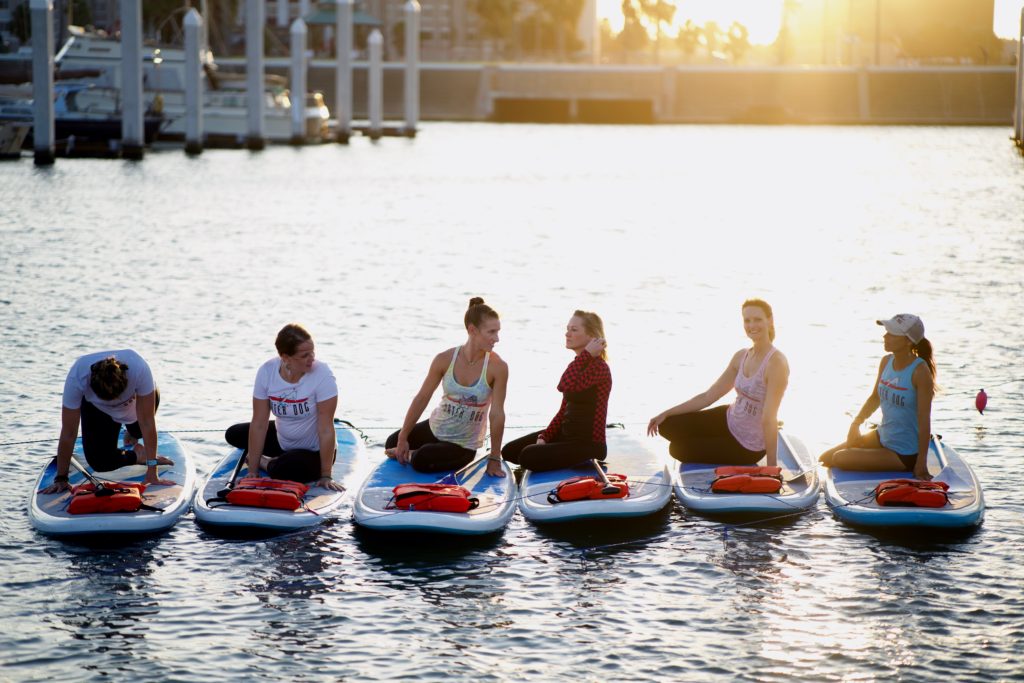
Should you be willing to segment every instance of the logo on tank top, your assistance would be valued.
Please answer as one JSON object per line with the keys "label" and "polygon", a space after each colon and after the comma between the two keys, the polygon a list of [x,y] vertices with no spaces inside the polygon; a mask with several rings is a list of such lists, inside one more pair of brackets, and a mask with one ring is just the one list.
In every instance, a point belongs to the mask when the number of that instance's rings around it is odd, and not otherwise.
{"label": "logo on tank top", "polygon": [[901,392],[907,392],[909,388],[900,386],[898,384],[882,379],[879,383],[878,391],[880,400],[896,407],[905,407],[906,394]]}
{"label": "logo on tank top", "polygon": [[293,389],[287,395],[279,396],[267,396],[271,404],[271,410],[275,417],[298,417],[310,413],[309,397],[296,398],[297,390]]}

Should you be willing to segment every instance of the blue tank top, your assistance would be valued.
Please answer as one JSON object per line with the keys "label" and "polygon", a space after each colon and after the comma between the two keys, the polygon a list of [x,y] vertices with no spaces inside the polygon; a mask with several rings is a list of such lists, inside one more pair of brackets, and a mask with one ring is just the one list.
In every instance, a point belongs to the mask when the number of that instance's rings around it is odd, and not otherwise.
{"label": "blue tank top", "polygon": [[918,357],[904,369],[897,371],[893,368],[893,356],[890,355],[878,383],[877,391],[882,415],[882,420],[878,428],[880,442],[883,447],[902,455],[917,455],[918,449],[917,393],[912,383],[912,375],[918,365],[924,361]]}

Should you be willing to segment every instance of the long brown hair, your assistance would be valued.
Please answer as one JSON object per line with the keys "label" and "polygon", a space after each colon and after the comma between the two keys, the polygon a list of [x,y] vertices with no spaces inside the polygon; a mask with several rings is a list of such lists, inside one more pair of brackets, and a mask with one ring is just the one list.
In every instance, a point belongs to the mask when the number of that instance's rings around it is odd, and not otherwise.
{"label": "long brown hair", "polygon": [[[576,310],[573,315],[581,319],[585,331],[587,335],[593,338],[605,338],[603,322],[599,315],[595,313],[581,310]],[[607,349],[601,351],[601,358],[606,361],[608,358]]]}
{"label": "long brown hair", "polygon": [[911,347],[914,353],[926,363],[934,381],[938,373],[933,358],[933,349],[930,341],[926,338],[922,337],[921,341],[915,344],[911,341]]}

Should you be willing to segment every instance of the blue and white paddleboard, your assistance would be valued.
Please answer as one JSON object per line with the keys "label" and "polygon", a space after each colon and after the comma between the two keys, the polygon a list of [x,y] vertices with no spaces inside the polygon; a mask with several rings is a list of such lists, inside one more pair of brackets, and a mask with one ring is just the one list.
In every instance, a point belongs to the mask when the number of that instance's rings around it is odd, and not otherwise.
{"label": "blue and white paddleboard", "polygon": [[363,483],[356,495],[353,506],[353,520],[362,527],[376,530],[437,533],[467,535],[478,535],[496,532],[504,528],[514,514],[517,488],[511,469],[503,462],[504,478],[486,475],[487,458],[483,456],[456,474],[456,481],[480,501],[477,507],[465,513],[396,509],[392,507],[392,491],[395,486],[407,483],[435,483],[452,473],[421,473],[390,458],[386,458],[375,467]]}
{"label": "blue and white paddleboard", "polygon": [[[66,511],[72,495],[69,491],[52,494],[40,494],[39,490],[52,484],[57,473],[55,457],[43,469],[29,497],[29,515],[32,525],[41,532],[52,535],[146,534],[165,530],[173,526],[188,509],[195,489],[196,477],[194,462],[190,453],[171,433],[160,432],[158,436],[158,454],[172,460],[174,465],[161,465],[158,470],[160,479],[175,481],[174,486],[148,486],[142,497],[143,503],[160,511],[142,509],[132,512],[85,514],[72,514]],[[82,469],[101,481],[142,482],[148,469],[143,465],[135,465],[97,474],[87,465],[82,449],[81,439],[77,439],[73,454],[73,461],[69,473],[69,483],[73,486],[89,482]]]}
{"label": "blue and white paddleboard", "polygon": [[967,528],[982,524],[985,506],[981,487],[969,464],[952,448],[943,444],[939,438],[932,438],[928,455],[928,469],[934,481],[944,481],[949,485],[947,506],[939,508],[880,506],[875,501],[874,488],[885,480],[913,478],[913,473],[905,471],[876,472],[844,470],[836,467],[825,469],[825,498],[835,516],[848,524],[875,527],[900,527]]}
{"label": "blue and white paddleboard", "polygon": [[542,472],[525,471],[521,483],[520,509],[524,517],[534,522],[549,523],[587,519],[635,517],[650,515],[664,508],[670,500],[672,488],[667,465],[664,458],[658,456],[648,444],[617,429],[610,429],[607,433],[608,456],[605,461],[608,472],[625,475],[629,485],[629,494],[626,498],[549,502],[548,495],[561,481],[578,476],[597,476],[595,467],[590,460],[576,467]]}
{"label": "blue and white paddleboard", "polygon": [[[705,463],[676,463],[673,479],[676,496],[683,505],[692,510],[708,513],[730,514],[794,512],[812,507],[818,502],[820,487],[817,463],[801,440],[779,430],[777,450],[778,464],[782,469],[783,485],[779,493],[713,493],[710,486],[715,478],[714,470],[722,465]],[[767,464],[763,458],[757,465]]]}
{"label": "blue and white paddleboard", "polygon": [[[193,505],[196,520],[204,526],[289,531],[317,525],[341,507],[347,491],[335,491],[311,485],[303,500],[303,506],[293,511],[230,504],[217,495],[227,487],[243,454],[242,449],[234,449],[220,461],[198,490]],[[353,477],[365,463],[365,450],[358,431],[349,423],[336,420],[337,454],[332,473],[333,479],[349,489],[354,484]],[[237,479],[247,476],[248,466],[242,463]]]}

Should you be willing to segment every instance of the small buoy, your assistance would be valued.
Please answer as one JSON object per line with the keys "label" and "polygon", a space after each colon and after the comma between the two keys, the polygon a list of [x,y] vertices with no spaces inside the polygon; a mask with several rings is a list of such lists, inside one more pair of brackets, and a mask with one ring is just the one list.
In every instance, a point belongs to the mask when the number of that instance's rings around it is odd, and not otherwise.
{"label": "small buoy", "polygon": [[978,393],[975,400],[975,404],[976,408],[980,414],[982,414],[987,404],[988,397],[983,388]]}

